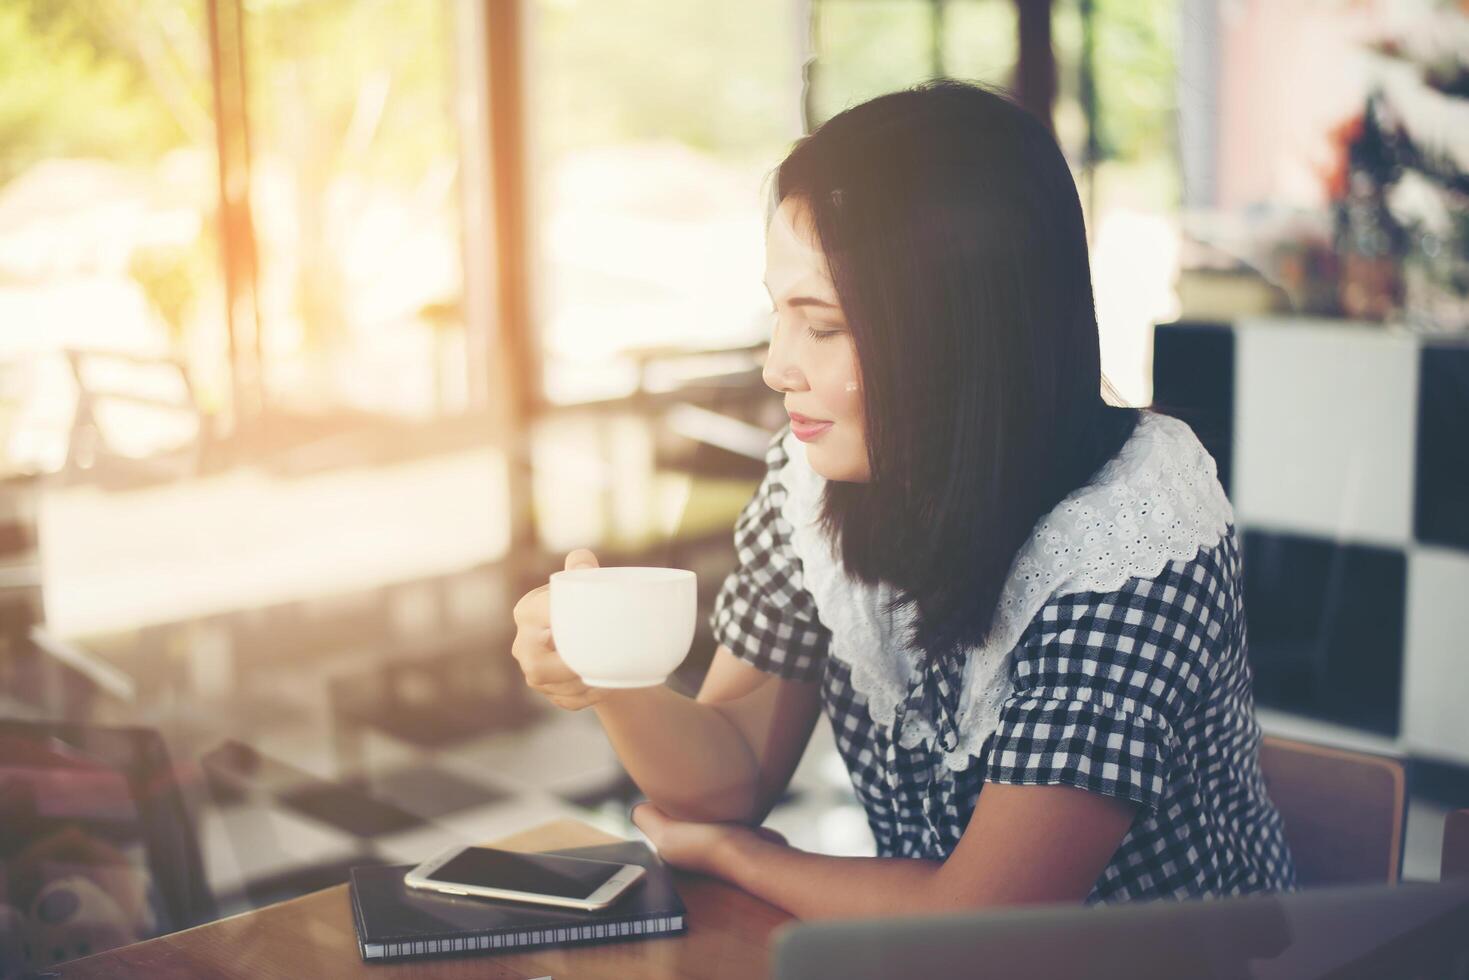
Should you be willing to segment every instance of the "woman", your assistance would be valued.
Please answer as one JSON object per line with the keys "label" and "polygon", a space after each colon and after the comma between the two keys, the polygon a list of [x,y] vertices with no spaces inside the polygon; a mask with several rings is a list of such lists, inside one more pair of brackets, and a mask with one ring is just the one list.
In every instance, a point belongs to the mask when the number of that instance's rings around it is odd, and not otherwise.
{"label": "woman", "polygon": [[[521,600],[514,651],[529,684],[565,709],[593,706],[626,768],[650,800],[633,817],[670,863],[722,877],[800,917],[876,916],[1039,901],[1097,901],[1238,893],[1292,887],[1292,861],[1260,774],[1233,516],[1211,458],[1181,421],[1104,404],[1083,219],[1068,167],[1048,131],[1008,100],[966,84],[938,83],[882,97],[844,112],[798,143],[777,171],[765,275],[777,317],[763,378],[784,397],[792,422],[770,445],[767,475],[734,529],[739,565],[719,593],[712,625],[720,646],[696,700],[662,689],[589,691],[554,653],[543,590]],[[837,858],[801,852],[758,826],[789,779],[823,708],[878,843],[877,858]],[[568,557],[568,568],[596,562],[583,550]]]}

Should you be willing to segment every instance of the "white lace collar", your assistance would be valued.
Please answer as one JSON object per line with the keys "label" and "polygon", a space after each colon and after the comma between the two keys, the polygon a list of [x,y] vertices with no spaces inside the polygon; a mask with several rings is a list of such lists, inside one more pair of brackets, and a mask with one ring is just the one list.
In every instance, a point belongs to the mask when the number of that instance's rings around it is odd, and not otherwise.
{"label": "white lace collar", "polygon": [[[959,697],[959,745],[943,755],[950,769],[964,770],[997,725],[1000,707],[1013,688],[1010,653],[1047,598],[1070,592],[1116,592],[1130,577],[1155,578],[1169,561],[1194,558],[1200,548],[1216,546],[1233,522],[1233,511],[1216,477],[1217,465],[1185,423],[1145,410],[1133,434],[1090,484],[1070,494],[1039,522],[1013,562],[997,608],[995,624],[987,644],[969,650]],[[873,723],[890,730],[918,675],[919,655],[903,641],[913,616],[908,606],[887,614],[895,592],[885,584],[870,586],[847,576],[818,521],[825,480],[810,468],[803,444],[789,433],[782,444],[790,458],[781,475],[787,494],[781,512],[792,528],[792,545],[801,562],[804,584],[815,600],[820,619],[833,635],[828,653],[850,667],[852,684],[866,699]],[[895,737],[906,749],[934,739],[933,720],[909,712]]]}

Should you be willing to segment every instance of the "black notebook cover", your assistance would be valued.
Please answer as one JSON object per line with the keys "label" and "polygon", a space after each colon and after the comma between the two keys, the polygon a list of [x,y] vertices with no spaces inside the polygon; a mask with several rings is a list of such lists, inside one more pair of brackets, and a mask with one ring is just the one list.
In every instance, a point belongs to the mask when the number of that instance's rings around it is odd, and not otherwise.
{"label": "black notebook cover", "polygon": [[552,851],[546,853],[643,866],[648,873],[605,910],[587,911],[441,894],[408,887],[402,879],[412,865],[352,868],[350,883],[351,902],[361,956],[368,962],[383,962],[428,955],[461,954],[683,933],[687,929],[685,908],[674,887],[671,872],[645,844],[630,842]]}

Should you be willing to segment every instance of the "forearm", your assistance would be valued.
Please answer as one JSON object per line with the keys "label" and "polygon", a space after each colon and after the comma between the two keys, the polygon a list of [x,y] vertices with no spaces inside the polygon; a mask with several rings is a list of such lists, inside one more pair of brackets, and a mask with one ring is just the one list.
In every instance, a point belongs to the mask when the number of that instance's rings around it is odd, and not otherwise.
{"label": "forearm", "polygon": [[949,911],[976,904],[972,895],[962,894],[943,879],[941,861],[906,858],[834,857],[806,852],[746,834],[732,841],[716,861],[716,873],[729,882],[801,919],[824,919],[881,917]]}
{"label": "forearm", "polygon": [[680,819],[716,822],[749,820],[756,805],[758,766],[747,742],[736,727],[714,707],[683,696],[664,686],[616,691],[593,707],[624,768],[650,801],[666,813]]}
{"label": "forearm", "polygon": [[838,858],[811,854],[768,841],[747,830],[727,831],[712,856],[711,872],[801,918],[885,917],[1037,903],[1082,902],[1091,891],[1136,819],[1138,804],[1069,786],[1030,786],[987,783],[958,845],[944,862],[906,858]]}

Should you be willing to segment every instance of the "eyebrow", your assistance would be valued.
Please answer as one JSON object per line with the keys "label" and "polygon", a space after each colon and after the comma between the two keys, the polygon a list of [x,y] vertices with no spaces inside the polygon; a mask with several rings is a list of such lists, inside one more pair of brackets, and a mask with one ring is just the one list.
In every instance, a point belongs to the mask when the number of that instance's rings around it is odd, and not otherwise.
{"label": "eyebrow", "polygon": [[[834,310],[839,308],[834,304],[812,296],[798,296],[787,299],[787,305],[793,307],[816,307]],[[765,287],[768,295],[770,290],[767,284],[762,283]],[[775,302],[774,297],[770,296],[773,304]]]}

